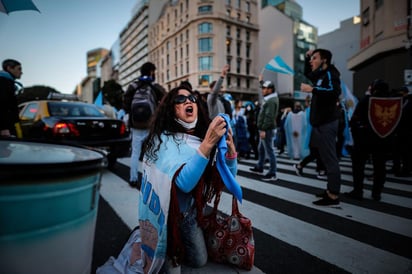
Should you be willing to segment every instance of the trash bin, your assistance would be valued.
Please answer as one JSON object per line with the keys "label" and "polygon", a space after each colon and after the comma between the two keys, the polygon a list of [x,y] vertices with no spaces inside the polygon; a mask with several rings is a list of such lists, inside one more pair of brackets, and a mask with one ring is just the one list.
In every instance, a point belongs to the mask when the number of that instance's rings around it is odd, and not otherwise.
{"label": "trash bin", "polygon": [[101,176],[106,161],[104,155],[98,152],[80,147],[47,143],[21,141],[8,139],[0,141],[0,273],[60,273],[69,274],[90,273]]}

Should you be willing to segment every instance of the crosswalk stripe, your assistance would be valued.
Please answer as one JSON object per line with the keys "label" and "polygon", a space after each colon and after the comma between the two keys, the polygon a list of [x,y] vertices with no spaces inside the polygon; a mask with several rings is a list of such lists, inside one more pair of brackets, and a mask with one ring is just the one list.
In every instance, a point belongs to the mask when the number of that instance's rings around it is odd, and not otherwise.
{"label": "crosswalk stripe", "polygon": [[[370,200],[372,181],[365,180],[364,201],[358,201],[341,198],[341,204],[333,207],[321,207],[311,204],[316,199],[313,194],[325,190],[326,180],[316,179],[315,163],[311,163],[304,168],[304,176],[297,176],[292,165],[298,161],[282,156],[277,158],[277,182],[266,182],[259,179],[260,175],[248,171],[257,161],[243,159],[239,161],[237,181],[242,185],[244,199],[239,210],[252,220],[257,235],[264,235],[279,240],[340,268],[353,273],[409,273],[412,265],[412,255],[409,250],[412,245],[412,178],[400,178],[389,175],[386,181],[381,202]],[[101,193],[129,227],[133,228],[137,221],[137,191],[130,191],[128,184],[119,184],[110,172],[105,172],[102,181]],[[352,187],[351,160],[343,157],[340,163],[342,178],[342,192],[350,191]],[[222,196],[219,209],[230,215],[231,197],[226,191]],[[256,245],[260,253],[271,257],[271,249],[257,238]],[[118,159],[121,165],[130,166],[130,158]],[[366,167],[366,173],[370,174],[374,171],[369,163]],[[131,210],[124,204],[132,203],[136,206]],[[268,259],[276,266],[276,257]],[[273,269],[269,266],[256,266],[260,268]],[[127,215],[122,211],[128,210]]]}
{"label": "crosswalk stripe", "polygon": [[[245,200],[240,207],[240,211],[246,216],[253,216],[253,225],[258,229],[291,245],[296,246],[313,255],[321,259],[329,262],[353,273],[393,273],[395,269],[401,273],[406,272],[410,266],[411,260],[382,250],[352,239],[341,235],[329,230],[307,223]],[[230,195],[224,194],[221,200],[221,208],[226,209],[224,213],[228,213],[231,206]],[[273,258],[273,262],[276,263],[276,258]],[[257,248],[259,248],[259,243],[257,242]]]}

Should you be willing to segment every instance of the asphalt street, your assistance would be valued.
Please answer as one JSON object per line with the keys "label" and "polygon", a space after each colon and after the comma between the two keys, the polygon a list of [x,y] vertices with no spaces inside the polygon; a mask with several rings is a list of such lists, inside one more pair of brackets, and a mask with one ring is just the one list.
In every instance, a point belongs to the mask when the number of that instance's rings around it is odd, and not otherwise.
{"label": "asphalt street", "polygon": [[[304,171],[304,177],[297,176],[292,166],[295,161],[283,155],[278,158],[278,182],[262,182],[258,175],[249,171],[255,161],[243,159],[239,160],[238,182],[242,185],[244,201],[240,207],[240,211],[252,220],[256,247],[255,265],[259,272],[270,273],[412,273],[412,254],[410,250],[412,243],[412,178],[395,177],[389,174],[381,202],[370,199],[371,181],[365,180],[365,196],[362,202],[341,197],[341,204],[335,207],[321,208],[312,205],[313,195],[325,188],[326,181],[317,179],[314,164],[310,164]],[[117,256],[127,239],[131,230],[137,223],[136,217],[138,193],[137,189],[130,188],[127,183],[130,159],[124,157],[110,170],[105,171],[103,175],[96,228],[92,267],[92,273],[111,256]],[[342,182],[342,192],[351,190],[351,159],[345,158],[341,160]],[[223,212],[228,213],[230,208],[230,195],[224,193],[221,202]],[[367,165],[366,174],[372,173],[371,166]],[[208,270],[217,273],[227,273],[211,268]]]}

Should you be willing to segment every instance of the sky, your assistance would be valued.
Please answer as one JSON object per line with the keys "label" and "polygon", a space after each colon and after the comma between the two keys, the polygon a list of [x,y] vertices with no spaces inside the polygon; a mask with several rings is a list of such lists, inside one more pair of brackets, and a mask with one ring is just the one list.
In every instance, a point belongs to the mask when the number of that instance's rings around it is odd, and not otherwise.
{"label": "sky", "polygon": [[[8,14],[0,13],[0,62],[9,58],[18,60],[22,63],[23,75],[19,81],[25,86],[42,85],[51,87],[63,93],[71,93],[87,74],[86,55],[89,50],[100,48],[110,49],[131,18],[133,8],[138,0],[72,0],[68,1],[56,0],[32,0],[40,11],[18,11]],[[360,0],[295,0],[303,7],[303,20],[317,27],[319,36],[339,28],[340,22],[360,13]]]}

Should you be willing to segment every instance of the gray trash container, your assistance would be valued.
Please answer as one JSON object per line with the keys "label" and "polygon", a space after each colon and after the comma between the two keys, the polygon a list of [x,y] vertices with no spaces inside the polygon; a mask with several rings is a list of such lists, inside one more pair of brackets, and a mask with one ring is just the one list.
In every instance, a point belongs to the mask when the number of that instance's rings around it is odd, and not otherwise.
{"label": "gray trash container", "polygon": [[9,139],[0,141],[0,273],[62,273],[69,274],[90,273],[101,176],[105,163],[104,155],[95,151],[79,147],[37,142],[29,142]]}

